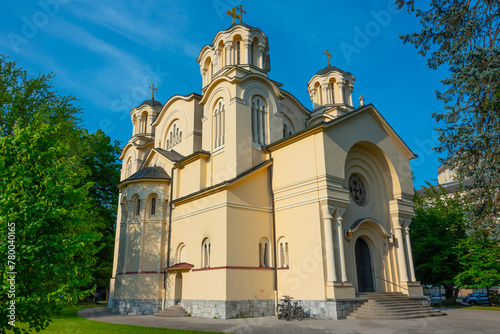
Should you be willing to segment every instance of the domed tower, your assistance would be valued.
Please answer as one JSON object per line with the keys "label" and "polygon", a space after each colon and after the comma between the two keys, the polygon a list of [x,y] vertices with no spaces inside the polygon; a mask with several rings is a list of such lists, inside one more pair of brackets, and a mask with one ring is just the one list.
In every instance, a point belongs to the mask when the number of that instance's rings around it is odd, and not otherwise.
{"label": "domed tower", "polygon": [[130,113],[133,126],[133,138],[137,137],[142,137],[143,139],[152,140],[154,139],[154,129],[151,125],[155,121],[163,106],[163,104],[153,98],[145,101],[140,105],[132,109]]}
{"label": "domed tower", "polygon": [[[330,65],[330,61],[328,58],[328,66],[317,72],[307,84],[307,89],[313,104],[313,110],[308,126],[321,121],[327,121],[340,116],[348,112],[356,109],[353,105],[352,96],[355,78],[352,74]],[[331,56],[328,51],[324,53],[329,57]]]}
{"label": "domed tower", "polygon": [[218,32],[211,44],[203,47],[198,56],[197,61],[199,63],[204,87],[208,86],[214,79],[229,72],[233,67],[237,66],[251,72],[259,73],[266,76],[271,69],[270,64],[268,37],[259,29],[255,28],[243,23],[232,24],[227,30]]}

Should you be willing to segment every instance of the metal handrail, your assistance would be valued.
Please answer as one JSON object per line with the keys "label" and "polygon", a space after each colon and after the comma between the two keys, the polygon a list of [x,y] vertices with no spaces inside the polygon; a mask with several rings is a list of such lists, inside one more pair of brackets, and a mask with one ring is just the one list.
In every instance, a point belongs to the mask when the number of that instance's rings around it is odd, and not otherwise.
{"label": "metal handrail", "polygon": [[376,278],[380,279],[394,285],[399,287],[410,292],[420,296],[426,299],[429,303],[430,304],[432,303],[430,298],[415,292],[408,289],[404,287],[387,280],[376,276]]}

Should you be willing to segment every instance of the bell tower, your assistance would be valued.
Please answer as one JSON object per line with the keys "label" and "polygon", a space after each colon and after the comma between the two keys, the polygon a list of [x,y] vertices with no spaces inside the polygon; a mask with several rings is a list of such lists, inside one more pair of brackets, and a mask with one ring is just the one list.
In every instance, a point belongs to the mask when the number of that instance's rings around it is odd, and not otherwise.
{"label": "bell tower", "polygon": [[328,60],[328,66],[316,73],[307,84],[307,90],[313,104],[313,114],[321,109],[323,113],[336,117],[355,109],[353,105],[352,96],[355,78],[351,73],[342,70],[330,64],[330,59],[331,55],[328,49],[325,53]]}

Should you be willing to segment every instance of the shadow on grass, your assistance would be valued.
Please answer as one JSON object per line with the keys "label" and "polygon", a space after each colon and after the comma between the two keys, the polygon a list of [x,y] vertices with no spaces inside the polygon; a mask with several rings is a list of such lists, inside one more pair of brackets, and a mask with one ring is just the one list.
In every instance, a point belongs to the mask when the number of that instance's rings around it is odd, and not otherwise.
{"label": "shadow on grass", "polygon": [[[113,324],[89,320],[81,317],[76,314],[80,310],[88,308],[103,307],[107,307],[107,304],[92,304],[90,305],[80,305],[73,307],[69,307],[63,308],[59,314],[54,314],[50,323],[47,329],[39,332],[45,334],[57,334],[61,333],[76,334],[124,334],[128,333],[141,334],[185,334],[208,333],[210,332],[207,332],[171,329],[148,327],[144,327],[129,325]],[[28,324],[18,324],[20,329],[29,329]],[[10,330],[6,333],[12,333]]]}

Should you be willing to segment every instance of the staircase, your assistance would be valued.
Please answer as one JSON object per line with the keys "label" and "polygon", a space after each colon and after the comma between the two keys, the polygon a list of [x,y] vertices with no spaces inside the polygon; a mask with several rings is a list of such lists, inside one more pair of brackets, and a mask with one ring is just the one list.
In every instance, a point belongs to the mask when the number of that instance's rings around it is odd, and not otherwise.
{"label": "staircase", "polygon": [[154,314],[155,316],[164,317],[188,317],[188,313],[179,305],[175,305]]}
{"label": "staircase", "polygon": [[363,304],[356,310],[349,315],[347,319],[383,320],[398,320],[423,318],[447,315],[431,307],[418,304],[412,301],[406,296],[401,293],[394,293],[369,293],[359,294],[358,297],[368,299],[368,301]]}

